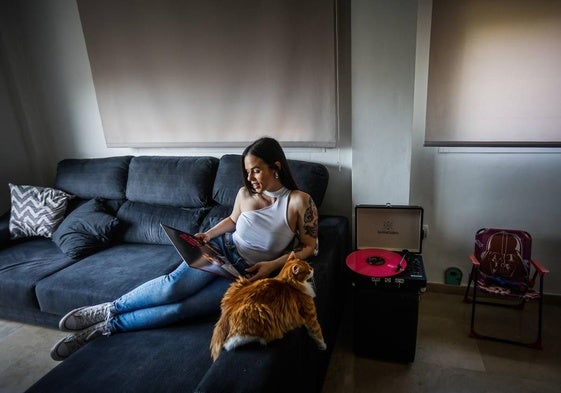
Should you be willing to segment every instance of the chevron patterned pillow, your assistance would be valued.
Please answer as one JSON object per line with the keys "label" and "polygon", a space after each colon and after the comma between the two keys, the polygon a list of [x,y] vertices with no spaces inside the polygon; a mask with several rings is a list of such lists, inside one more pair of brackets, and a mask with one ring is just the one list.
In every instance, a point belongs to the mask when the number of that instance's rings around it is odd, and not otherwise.
{"label": "chevron patterned pillow", "polygon": [[33,236],[41,236],[50,238],[64,217],[69,199],[73,197],[72,195],[52,188],[9,184],[11,195],[11,214],[9,224],[9,228],[10,234],[12,239]]}

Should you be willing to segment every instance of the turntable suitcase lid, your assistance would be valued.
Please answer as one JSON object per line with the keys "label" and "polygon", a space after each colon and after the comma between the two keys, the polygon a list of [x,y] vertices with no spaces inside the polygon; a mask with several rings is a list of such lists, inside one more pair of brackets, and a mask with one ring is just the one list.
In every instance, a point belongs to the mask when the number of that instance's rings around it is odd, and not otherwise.
{"label": "turntable suitcase lid", "polygon": [[360,204],[355,206],[355,250],[374,248],[379,248],[392,251],[398,251],[407,250],[413,253],[422,253],[422,247],[423,210],[422,206],[404,205],[366,205]]}

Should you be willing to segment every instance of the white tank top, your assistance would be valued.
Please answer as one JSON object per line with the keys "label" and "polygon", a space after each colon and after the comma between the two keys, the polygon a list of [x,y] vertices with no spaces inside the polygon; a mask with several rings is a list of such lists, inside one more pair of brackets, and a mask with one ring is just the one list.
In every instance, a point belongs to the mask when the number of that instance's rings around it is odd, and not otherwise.
{"label": "white tank top", "polygon": [[241,213],[236,223],[236,229],[233,235],[233,240],[239,254],[248,264],[252,265],[258,262],[271,260],[278,258],[292,241],[293,241],[295,234],[290,227],[287,220],[287,212],[289,197],[291,190],[285,189],[283,193],[277,196],[272,205],[258,210],[249,211]]}

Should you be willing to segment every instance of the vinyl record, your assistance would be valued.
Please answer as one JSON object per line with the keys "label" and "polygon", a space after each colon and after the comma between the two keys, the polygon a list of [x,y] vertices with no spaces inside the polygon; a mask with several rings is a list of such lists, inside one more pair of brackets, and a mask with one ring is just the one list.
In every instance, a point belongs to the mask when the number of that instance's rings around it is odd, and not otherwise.
{"label": "vinyl record", "polygon": [[398,253],[382,249],[363,249],[352,252],[346,259],[347,266],[353,271],[364,276],[375,277],[390,277],[399,274],[404,271],[407,265],[407,261]]}

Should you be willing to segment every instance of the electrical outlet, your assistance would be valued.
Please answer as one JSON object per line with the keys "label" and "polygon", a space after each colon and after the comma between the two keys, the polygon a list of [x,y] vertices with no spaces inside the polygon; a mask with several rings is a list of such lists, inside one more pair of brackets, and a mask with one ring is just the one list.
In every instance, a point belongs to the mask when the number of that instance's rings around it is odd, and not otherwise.
{"label": "electrical outlet", "polygon": [[429,234],[429,225],[425,224],[425,226],[424,224],[422,228],[423,234],[423,238],[428,238]]}

